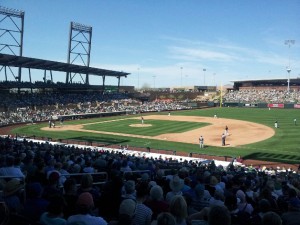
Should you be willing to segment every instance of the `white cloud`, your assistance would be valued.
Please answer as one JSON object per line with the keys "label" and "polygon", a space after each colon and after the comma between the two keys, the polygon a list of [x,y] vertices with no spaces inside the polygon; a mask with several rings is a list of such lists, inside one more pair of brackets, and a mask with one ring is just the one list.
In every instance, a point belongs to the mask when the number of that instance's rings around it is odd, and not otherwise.
{"label": "white cloud", "polygon": [[220,61],[229,61],[236,60],[236,58],[228,54],[220,52],[209,50],[203,50],[198,48],[193,48],[177,47],[173,46],[168,48],[171,54],[171,58],[185,60],[195,61],[199,61],[205,59],[205,60]]}

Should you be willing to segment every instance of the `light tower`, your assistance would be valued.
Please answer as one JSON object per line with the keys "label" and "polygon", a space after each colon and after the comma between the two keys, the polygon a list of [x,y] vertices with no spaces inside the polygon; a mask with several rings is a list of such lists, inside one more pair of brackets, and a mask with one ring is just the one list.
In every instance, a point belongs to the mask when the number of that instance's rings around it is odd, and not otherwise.
{"label": "light tower", "polygon": [[289,66],[287,68],[288,75],[288,79],[287,83],[288,83],[287,91],[289,94],[290,90],[290,74],[291,70],[290,65],[290,46],[294,44],[295,44],[295,40],[285,40],[284,44],[289,46]]}
{"label": "light tower", "polygon": [[[7,52],[16,56],[23,56],[23,44],[24,26],[24,22],[25,12],[20,10],[7,8],[0,5],[0,53],[5,54],[7,50]],[[21,67],[18,67],[18,75],[16,76],[10,66],[8,67],[14,77],[16,81],[21,82],[22,78],[21,79],[22,71]],[[5,67],[5,79],[7,82],[6,66],[2,66],[1,70]],[[15,51],[19,49],[18,53]]]}
{"label": "light tower", "polygon": [[287,90],[289,94],[290,91],[290,74],[291,70],[289,66],[288,68],[287,66],[288,78],[287,84],[288,82]]}

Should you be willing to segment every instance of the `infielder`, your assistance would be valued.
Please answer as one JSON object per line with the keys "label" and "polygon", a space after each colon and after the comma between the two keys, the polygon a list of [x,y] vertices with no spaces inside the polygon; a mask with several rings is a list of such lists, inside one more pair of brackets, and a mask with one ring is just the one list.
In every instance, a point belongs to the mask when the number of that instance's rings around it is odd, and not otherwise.
{"label": "infielder", "polygon": [[201,135],[199,139],[199,142],[200,148],[204,148],[204,139],[202,135]]}
{"label": "infielder", "polygon": [[229,133],[228,129],[229,129],[227,125],[226,124],[225,130],[225,134],[226,136],[230,134]]}
{"label": "infielder", "polygon": [[145,118],[141,117],[141,123],[144,124],[144,119]]}
{"label": "infielder", "polygon": [[225,146],[226,144],[226,135],[223,133],[221,137],[222,139],[222,146]]}

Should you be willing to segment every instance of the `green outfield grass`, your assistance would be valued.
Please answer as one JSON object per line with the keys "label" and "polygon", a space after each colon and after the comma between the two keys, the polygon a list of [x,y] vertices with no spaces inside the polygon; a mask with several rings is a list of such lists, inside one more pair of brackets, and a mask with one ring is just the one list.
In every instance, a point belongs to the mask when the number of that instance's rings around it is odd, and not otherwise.
{"label": "green outfield grass", "polygon": [[[89,141],[97,141],[108,145],[115,144],[143,147],[149,147],[155,149],[164,149],[169,150],[184,151],[188,153],[193,152],[222,156],[241,156],[247,159],[253,159],[291,163],[298,164],[300,161],[300,110],[294,109],[275,109],[239,108],[209,108],[211,109],[200,110],[178,111],[170,113],[173,115],[198,116],[205,116],[212,117],[215,113],[219,117],[249,121],[259,123],[274,128],[274,123],[277,119],[280,127],[274,131],[277,131],[273,137],[264,141],[238,147],[225,147],[227,148],[209,146],[200,151],[199,146],[194,144],[189,144],[128,137],[91,133],[86,133],[71,131],[59,131],[51,132],[39,130],[42,127],[47,126],[47,123],[34,125],[29,125],[12,130],[12,132],[27,135],[34,135],[38,136],[51,137],[55,139],[73,139]],[[129,130],[128,123],[140,123],[139,120],[130,119],[131,116],[118,116],[120,117],[101,118],[85,120],[67,121],[64,124],[84,124],[112,120],[128,118],[130,120],[122,120],[125,122],[119,123],[113,122],[85,125],[85,129],[102,130],[114,132],[136,134],[148,136],[157,135],[163,133],[180,132],[205,126],[206,124],[186,122],[169,121],[162,121],[151,120],[151,124],[156,124],[152,128],[159,129],[154,131],[150,129],[142,128]],[[293,122],[294,118],[297,118],[299,125],[295,126]],[[157,114],[167,115],[166,111]],[[182,126],[182,130],[179,130],[178,126]],[[122,126],[118,128],[114,126]],[[162,125],[167,122],[167,125]],[[104,128],[104,123],[106,127],[108,128]]]}

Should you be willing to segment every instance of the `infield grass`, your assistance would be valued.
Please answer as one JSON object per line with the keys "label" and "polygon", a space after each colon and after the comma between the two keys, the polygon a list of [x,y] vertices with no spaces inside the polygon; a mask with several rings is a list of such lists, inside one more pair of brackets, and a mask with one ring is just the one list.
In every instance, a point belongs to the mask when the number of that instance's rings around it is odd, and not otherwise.
{"label": "infield grass", "polygon": [[[205,116],[212,117],[215,113],[219,117],[249,121],[259,123],[274,128],[274,122],[278,120],[279,128],[275,130],[275,135],[271,138],[264,141],[238,147],[228,147],[224,148],[220,147],[209,146],[200,151],[199,146],[195,144],[190,144],[137,138],[103,134],[77,132],[75,131],[62,131],[52,132],[40,130],[41,127],[47,126],[47,123],[24,126],[13,130],[13,132],[30,136],[34,135],[38,136],[51,137],[55,139],[71,139],[101,142],[108,145],[115,144],[126,145],[140,147],[149,147],[155,149],[161,149],[181,151],[189,153],[194,152],[212,155],[225,156],[225,155],[234,157],[241,156],[247,159],[253,159],[298,164],[300,161],[300,109],[277,109],[243,108],[210,108],[210,109],[179,111],[170,112],[173,115],[198,116]],[[169,133],[177,131],[178,127],[171,131],[173,124],[175,128],[176,121],[161,121],[151,120],[151,124],[157,124],[158,130],[152,132],[139,128],[136,134],[150,136],[159,135],[159,129],[164,129],[168,127],[168,131],[161,130],[161,133]],[[65,124],[81,124],[94,123],[104,121],[128,118],[127,122],[133,123],[133,119],[130,119],[131,116],[118,116],[120,117],[101,118],[84,120],[66,121]],[[109,131],[113,123],[109,122],[104,130],[103,123],[86,125],[85,128]],[[187,129],[195,129],[206,125],[200,123],[180,122],[181,123],[188,124]],[[128,125],[119,125],[123,127],[111,132],[120,132],[121,128],[122,132],[133,134],[133,130],[129,132]],[[298,125],[294,125],[293,119],[297,118]],[[167,112],[155,113],[158,114],[167,115]],[[161,125],[165,122],[172,122],[167,125]],[[141,123],[137,119],[135,123]],[[179,132],[187,131],[183,129]]]}

